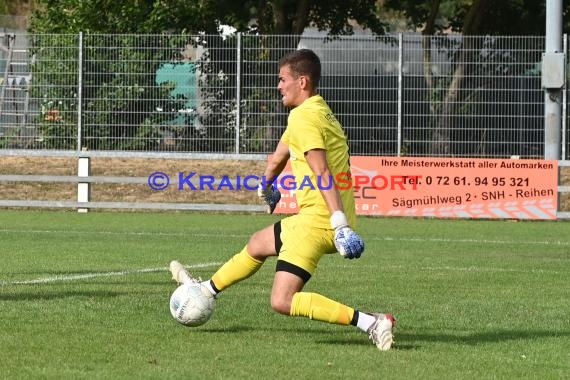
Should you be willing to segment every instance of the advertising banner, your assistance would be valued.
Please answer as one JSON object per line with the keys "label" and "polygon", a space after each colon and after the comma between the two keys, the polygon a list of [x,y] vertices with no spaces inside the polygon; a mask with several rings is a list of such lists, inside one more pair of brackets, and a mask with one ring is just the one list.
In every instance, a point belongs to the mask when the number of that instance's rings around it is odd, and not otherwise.
{"label": "advertising banner", "polygon": [[[466,218],[550,219],[556,219],[558,175],[557,160],[455,158],[384,157],[355,156],[351,158],[351,173],[344,173],[334,178],[337,189],[352,189],[355,195],[358,215],[367,215]],[[295,189],[288,186],[281,188],[282,199],[275,213],[296,213]],[[288,165],[280,177],[292,175]]]}

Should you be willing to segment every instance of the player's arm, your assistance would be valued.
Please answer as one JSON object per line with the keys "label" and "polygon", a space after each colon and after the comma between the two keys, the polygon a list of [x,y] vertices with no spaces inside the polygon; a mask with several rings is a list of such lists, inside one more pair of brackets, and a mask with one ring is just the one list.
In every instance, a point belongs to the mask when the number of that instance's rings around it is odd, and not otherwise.
{"label": "player's arm", "polygon": [[258,196],[266,205],[266,212],[270,214],[273,212],[281,198],[281,194],[275,185],[274,187],[274,182],[285,167],[290,155],[288,145],[282,141],[280,141],[274,153],[268,163],[258,186]]}
{"label": "player's arm", "polygon": [[288,145],[280,140],[271,158],[268,162],[263,175],[265,179],[269,182],[271,182],[278,177],[284,169],[290,156],[289,149]]}
{"label": "player's arm", "polygon": [[331,172],[326,159],[326,151],[323,149],[313,149],[305,152],[305,158],[312,171],[319,180],[320,186],[320,191],[331,215],[336,211],[344,212],[344,210],[341,198],[340,193],[336,186],[331,186],[331,181],[333,181]]}
{"label": "player's arm", "polygon": [[317,182],[322,185],[319,189],[327,206],[331,215],[330,220],[331,226],[335,231],[335,246],[340,254],[344,257],[351,259],[360,257],[364,250],[364,243],[361,237],[349,227],[347,218],[344,212],[342,201],[339,190],[330,182],[334,180],[326,159],[326,151],[323,149],[313,149],[305,152],[306,161],[317,178],[321,180]]}

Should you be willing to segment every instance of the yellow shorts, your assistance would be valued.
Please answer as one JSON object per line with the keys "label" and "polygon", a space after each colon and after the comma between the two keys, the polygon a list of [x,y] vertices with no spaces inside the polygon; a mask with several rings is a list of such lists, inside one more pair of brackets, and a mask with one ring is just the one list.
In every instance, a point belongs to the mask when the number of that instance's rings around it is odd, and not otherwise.
{"label": "yellow shorts", "polygon": [[[325,254],[335,253],[336,249],[334,245],[334,230],[313,227],[311,224],[312,217],[304,215],[295,215],[286,218],[280,221],[280,240],[281,246],[278,252],[279,256],[278,260],[281,260],[301,268],[311,275],[315,272],[319,260]],[[276,236],[276,242],[279,237]]]}

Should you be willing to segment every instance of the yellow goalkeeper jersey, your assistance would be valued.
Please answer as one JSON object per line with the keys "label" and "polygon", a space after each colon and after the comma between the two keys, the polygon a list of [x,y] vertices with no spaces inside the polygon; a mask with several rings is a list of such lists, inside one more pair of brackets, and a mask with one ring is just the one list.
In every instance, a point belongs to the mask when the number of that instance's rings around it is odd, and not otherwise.
{"label": "yellow goalkeeper jersey", "polygon": [[[319,189],[325,186],[323,179],[318,179],[306,161],[304,153],[313,149],[322,149],[326,151],[326,158],[333,177],[333,183],[338,173],[350,173],[349,152],[346,137],[341,125],[333,114],[328,105],[320,95],[314,95],[290,111],[287,127],[282,137],[282,141],[289,146],[290,160],[292,169],[296,184],[295,193],[300,214],[314,216],[313,226],[323,228],[330,228],[330,213]],[[351,226],[355,227],[355,204],[353,190],[352,188],[339,190],[345,213]]]}

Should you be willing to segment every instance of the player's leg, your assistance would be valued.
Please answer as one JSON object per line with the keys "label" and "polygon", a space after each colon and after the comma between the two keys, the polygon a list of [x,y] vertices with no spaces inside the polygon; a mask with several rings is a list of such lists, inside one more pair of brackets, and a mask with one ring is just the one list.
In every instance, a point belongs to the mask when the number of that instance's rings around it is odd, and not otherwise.
{"label": "player's leg", "polygon": [[349,325],[355,314],[354,309],[317,293],[301,292],[304,286],[309,280],[316,269],[318,262],[323,255],[335,251],[333,239],[335,235],[332,231],[320,228],[311,227],[311,219],[301,215],[296,215],[282,220],[279,225],[280,232],[275,245],[280,250],[279,254],[271,297],[271,303],[274,310],[280,313],[295,316],[302,316],[325,322],[345,325]]}
{"label": "player's leg", "polygon": [[392,331],[394,320],[390,314],[370,313],[361,312],[349,306],[314,292],[303,292],[302,290],[313,274],[322,255],[335,252],[332,231],[312,228],[298,218],[292,217],[283,220],[280,225],[282,231],[277,238],[276,245],[280,251],[276,269],[271,297],[271,305],[275,311],[293,316],[300,316],[328,323],[344,325],[352,325],[368,333],[370,337],[380,350],[388,350],[393,342]]}
{"label": "player's leg", "polygon": [[216,271],[208,283],[209,287],[217,294],[228,287],[249,277],[256,273],[263,264],[266,258],[270,256],[276,256],[277,254],[275,247],[274,226],[271,225],[253,234],[248,243],[243,249],[229,260]]}
{"label": "player's leg", "polygon": [[350,325],[355,316],[356,312],[353,308],[314,292],[303,292],[302,290],[306,282],[311,277],[310,273],[295,265],[281,260],[279,260],[277,266],[271,296],[271,304],[273,309],[278,312],[285,315],[306,317],[314,320],[343,325]]}
{"label": "player's leg", "polygon": [[391,314],[371,313],[365,313],[317,293],[301,291],[310,276],[308,272],[303,276],[303,269],[282,261],[278,261],[271,297],[271,305],[275,311],[293,316],[300,316],[323,322],[344,325],[352,325],[368,333],[369,337],[378,348],[383,351],[390,349],[393,342],[393,336],[392,331],[395,321]]}
{"label": "player's leg", "polygon": [[[228,287],[253,275],[263,264],[266,258],[270,256],[276,256],[274,227],[273,225],[265,228],[253,234],[248,243],[240,252],[236,254],[220,267],[209,280],[201,283],[205,286],[215,295]],[[179,262],[173,261],[170,265],[170,269],[175,280],[180,283],[191,281],[196,281],[184,268]]]}

